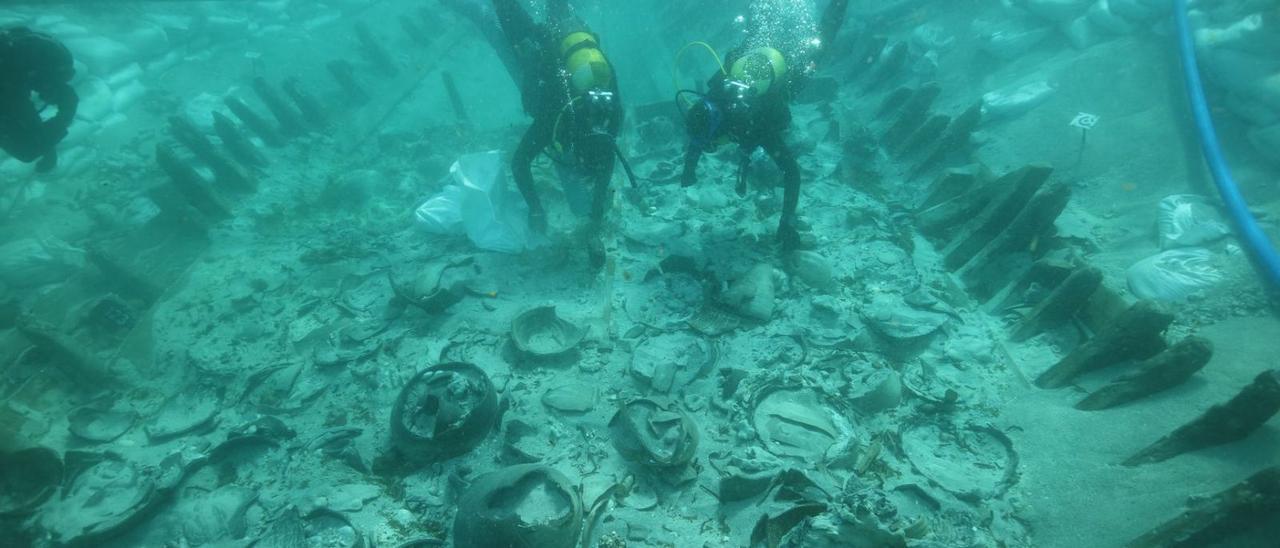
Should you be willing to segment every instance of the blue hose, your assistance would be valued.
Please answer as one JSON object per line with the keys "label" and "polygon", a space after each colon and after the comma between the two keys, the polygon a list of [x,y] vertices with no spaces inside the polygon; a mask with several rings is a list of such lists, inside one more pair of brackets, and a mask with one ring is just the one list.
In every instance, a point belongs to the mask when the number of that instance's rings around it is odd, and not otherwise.
{"label": "blue hose", "polygon": [[1250,257],[1264,279],[1276,290],[1280,290],[1280,255],[1252,215],[1225,160],[1208,107],[1196,58],[1196,53],[1189,22],[1187,0],[1174,0],[1174,16],[1185,83],[1202,150],[1221,197],[1240,238]]}

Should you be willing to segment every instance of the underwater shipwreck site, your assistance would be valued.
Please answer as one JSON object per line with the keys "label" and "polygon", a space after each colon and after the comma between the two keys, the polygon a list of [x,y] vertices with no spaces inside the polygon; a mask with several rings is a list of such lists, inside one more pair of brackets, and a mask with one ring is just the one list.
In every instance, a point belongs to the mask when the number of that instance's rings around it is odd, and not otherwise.
{"label": "underwater shipwreck site", "polygon": [[634,547],[1276,547],[1280,531],[1280,104],[1280,0],[1252,0],[354,0],[169,1],[13,1],[0,5],[0,547]]}

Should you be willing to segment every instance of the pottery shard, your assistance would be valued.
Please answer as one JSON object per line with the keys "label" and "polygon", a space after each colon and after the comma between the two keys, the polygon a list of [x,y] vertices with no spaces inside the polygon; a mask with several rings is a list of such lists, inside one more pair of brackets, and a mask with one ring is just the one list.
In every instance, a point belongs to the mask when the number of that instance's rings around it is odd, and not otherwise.
{"label": "pottery shard", "polygon": [[949,317],[946,313],[918,309],[908,305],[901,297],[882,295],[874,299],[862,312],[864,319],[881,334],[894,339],[912,339],[932,334],[948,321]]}
{"label": "pottery shard", "polygon": [[500,469],[478,477],[460,498],[453,528],[453,546],[460,548],[483,548],[501,546],[536,546],[542,548],[571,548],[578,545],[583,523],[583,505],[573,483],[564,474],[539,464],[526,464]]}
{"label": "pottery shard", "polygon": [[558,317],[554,306],[535,307],[522,313],[512,321],[511,337],[517,349],[525,353],[537,356],[553,356],[563,354],[573,350],[586,334],[586,330]]}
{"label": "pottery shard", "polygon": [[767,450],[776,455],[809,459],[815,459],[824,455],[829,448],[840,440],[848,425],[837,424],[835,416],[814,391],[805,389],[785,389],[771,392],[757,403],[752,416],[752,421],[756,431]]}
{"label": "pottery shard", "polygon": [[809,286],[822,291],[831,291],[835,289],[836,283],[832,265],[820,254],[814,251],[802,250],[792,254],[792,268],[796,276]]}
{"label": "pottery shard", "polygon": [[75,410],[68,417],[68,426],[71,433],[80,439],[96,443],[104,443],[112,441],[121,436],[132,427],[137,418],[136,414],[130,411],[116,411],[91,408],[86,407]]}
{"label": "pottery shard", "polygon": [[744,275],[736,280],[723,295],[723,302],[736,312],[746,317],[761,321],[769,321],[774,311],[775,289],[773,268],[766,264],[758,264]]}
{"label": "pottery shard", "polygon": [[596,393],[594,388],[586,384],[575,383],[558,386],[550,389],[544,393],[541,400],[544,405],[559,412],[568,413],[584,413],[590,411],[594,406],[596,398]]}

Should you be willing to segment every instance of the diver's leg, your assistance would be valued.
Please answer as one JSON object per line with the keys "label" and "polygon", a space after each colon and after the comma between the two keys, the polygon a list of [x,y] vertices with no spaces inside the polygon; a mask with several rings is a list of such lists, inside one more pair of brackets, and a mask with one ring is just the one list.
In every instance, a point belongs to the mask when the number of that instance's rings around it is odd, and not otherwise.
{"label": "diver's leg", "polygon": [[569,20],[573,16],[571,7],[568,0],[546,0],[548,21],[559,26]]}
{"label": "diver's leg", "polygon": [[819,22],[820,51],[826,51],[829,49],[845,20],[848,4],[848,0],[831,0],[827,8],[823,13]]}
{"label": "diver's leg", "polygon": [[517,50],[521,43],[536,36],[537,27],[529,13],[523,9],[517,0],[493,0],[493,6],[501,28],[505,34],[510,45]]}
{"label": "diver's leg", "polygon": [[798,232],[796,224],[796,219],[800,189],[800,168],[794,156],[780,134],[774,134],[770,139],[766,140],[762,146],[783,173],[784,190],[783,205],[778,230],[778,237],[780,242],[785,250],[793,249],[798,243]]}
{"label": "diver's leg", "polygon": [[506,67],[514,82],[519,85],[522,77],[521,69],[510,44],[507,39],[492,5],[484,0],[441,0],[441,4],[471,21],[485,38]]}
{"label": "diver's leg", "polygon": [[594,147],[588,162],[590,179],[593,185],[593,192],[591,208],[591,223],[598,229],[602,225],[608,205],[611,201],[613,189],[611,183],[616,164],[616,157],[612,145],[603,143]]}
{"label": "diver's leg", "polygon": [[531,166],[537,156],[551,143],[553,128],[552,116],[544,115],[536,116],[533,123],[525,133],[512,159],[512,175],[519,190],[529,207],[530,225],[534,231],[540,233],[545,232],[546,226],[545,212],[534,188]]}
{"label": "diver's leg", "polygon": [[605,218],[613,196],[612,177],[616,164],[616,150],[612,141],[596,136],[580,157],[583,164],[586,168],[593,186],[590,222],[588,229],[586,244],[588,260],[592,268],[601,268],[605,262],[605,254],[603,238]]}

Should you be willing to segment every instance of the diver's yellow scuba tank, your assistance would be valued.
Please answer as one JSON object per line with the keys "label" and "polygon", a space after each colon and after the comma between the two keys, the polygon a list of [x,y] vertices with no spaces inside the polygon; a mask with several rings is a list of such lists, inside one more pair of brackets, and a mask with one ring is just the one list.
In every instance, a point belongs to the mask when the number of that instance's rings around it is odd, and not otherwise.
{"label": "diver's yellow scuba tank", "polygon": [[591,33],[579,31],[568,34],[560,41],[560,55],[563,68],[567,72],[570,86],[575,94],[582,94],[594,89],[611,89],[613,81],[613,72],[611,66],[600,49],[596,37]]}
{"label": "diver's yellow scuba tank", "polygon": [[[607,121],[612,110],[618,108],[613,90],[613,69],[600,48],[596,36],[589,32],[580,31],[567,34],[559,43],[560,59],[568,81],[570,94],[569,100],[558,114],[553,129],[554,148],[562,154],[566,148],[559,130],[566,115],[576,116],[583,115],[597,124]],[[603,132],[604,128],[594,128],[592,132]]]}
{"label": "diver's yellow scuba tank", "polygon": [[777,89],[776,85],[783,85],[788,68],[785,58],[781,52],[771,47],[760,47],[751,50],[734,61],[729,70],[726,80],[737,83],[741,88],[749,88],[749,93],[755,96],[761,96]]}

